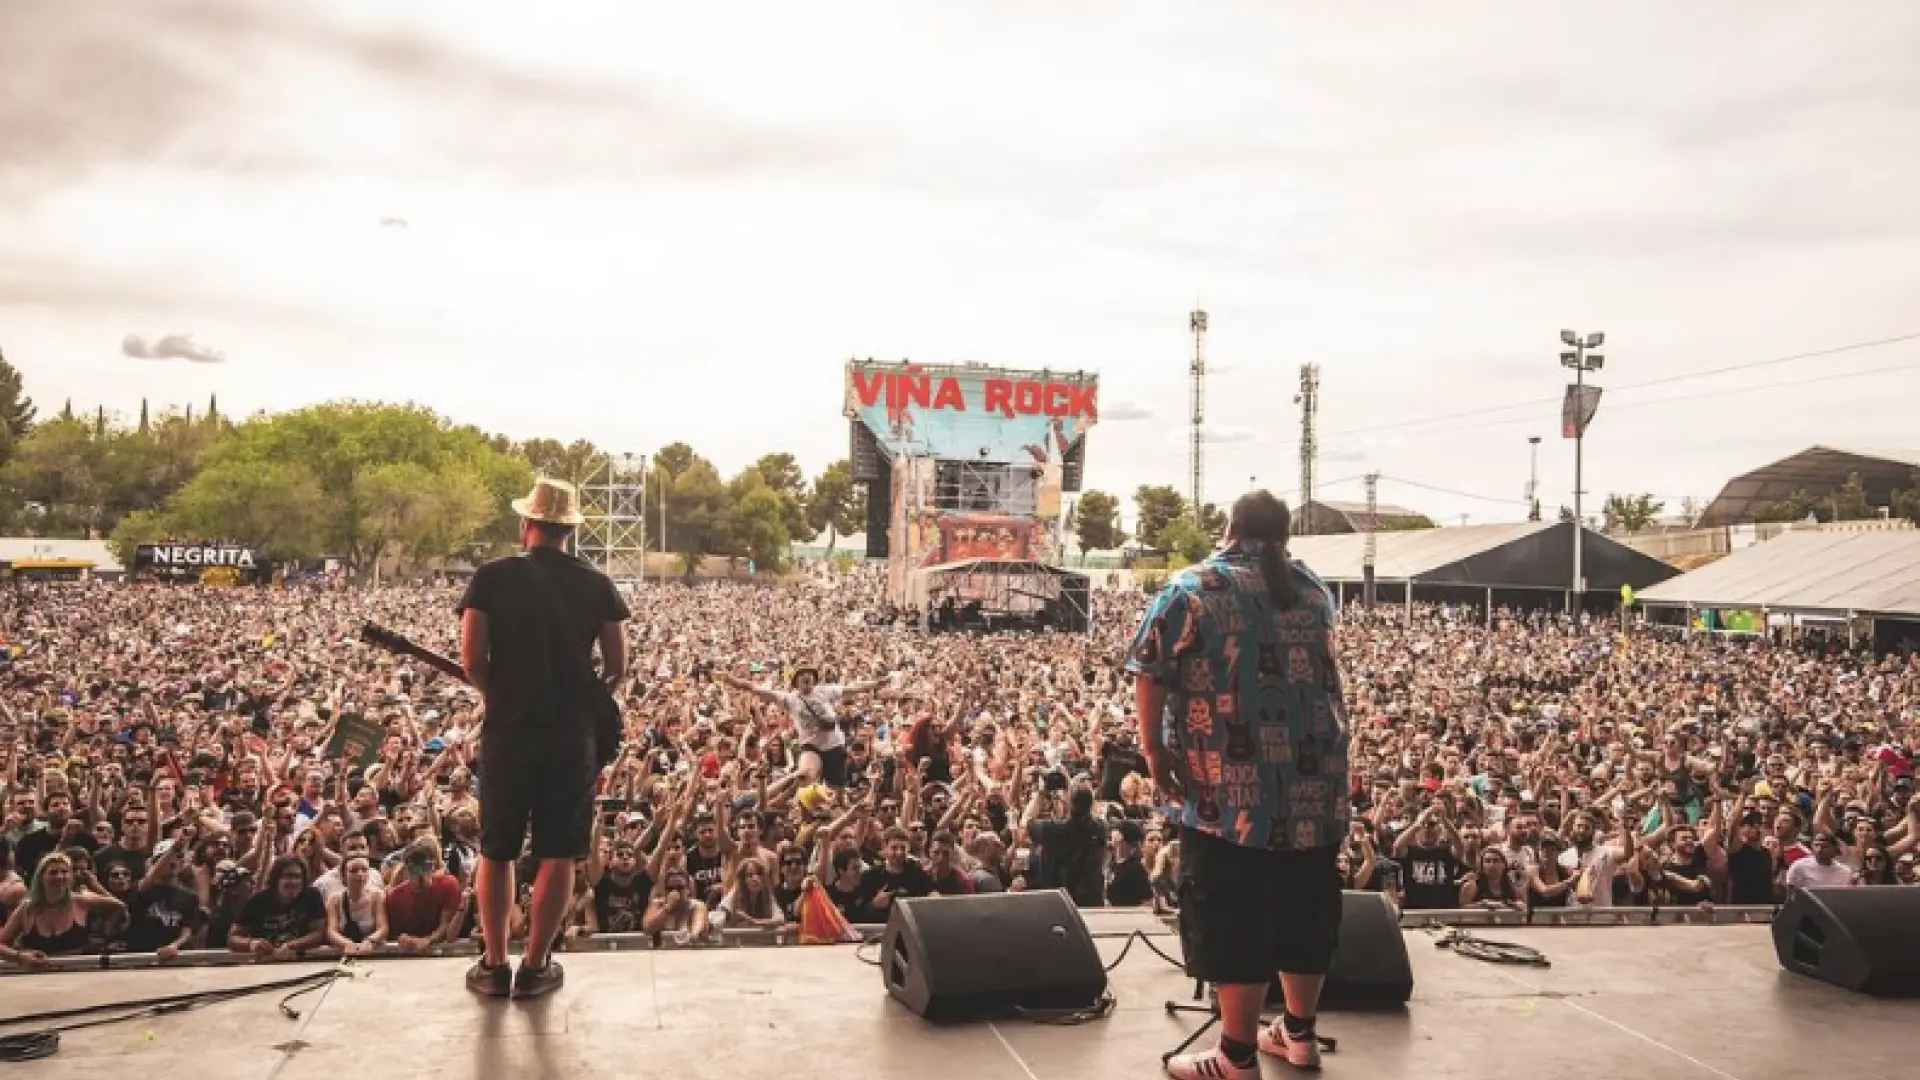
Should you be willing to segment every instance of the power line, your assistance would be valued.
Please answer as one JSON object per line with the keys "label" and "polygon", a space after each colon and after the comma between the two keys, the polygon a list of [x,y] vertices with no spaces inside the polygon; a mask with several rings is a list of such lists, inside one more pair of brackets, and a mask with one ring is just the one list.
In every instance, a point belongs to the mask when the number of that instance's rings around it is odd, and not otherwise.
{"label": "power line", "polygon": [[1379,479],[1425,490],[1457,497],[1493,503],[1532,507],[1528,501],[1477,494],[1425,483],[1391,475],[1381,474]]}
{"label": "power line", "polygon": [[[1828,374],[1742,387],[1734,387],[1618,404],[1606,410],[1610,414],[1625,410],[1690,401],[1720,398],[1733,395],[1895,373],[1920,368],[1920,360],[1851,372]],[[1538,423],[1538,417],[1523,417],[1483,420],[1476,423],[1427,430],[1417,433],[1425,437],[1496,427]]]}
{"label": "power line", "polygon": [[[1688,380],[1732,373],[1901,343],[1920,339],[1920,331],[1884,338],[1852,343],[1831,348],[1735,364],[1608,387],[1608,391],[1615,394]],[[1559,404],[1560,397],[1545,397],[1527,400],[1358,427],[1322,433],[1322,437],[1330,437],[1370,433],[1506,412],[1514,409]],[[1798,383],[1781,383],[1722,391],[1732,393],[1778,385],[1798,385]],[[1842,376],[1821,376],[1822,380]],[[1654,402],[1681,399],[1659,399]]]}

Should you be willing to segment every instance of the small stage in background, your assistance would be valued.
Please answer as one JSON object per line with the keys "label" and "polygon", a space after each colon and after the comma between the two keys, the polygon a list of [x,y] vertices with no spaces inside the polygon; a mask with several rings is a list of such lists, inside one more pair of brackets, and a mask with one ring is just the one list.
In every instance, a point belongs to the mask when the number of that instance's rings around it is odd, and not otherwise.
{"label": "small stage in background", "polygon": [[[1118,1009],[1107,1019],[1066,1027],[1005,1021],[940,1028],[895,1004],[853,947],[754,947],[577,954],[564,957],[569,984],[552,997],[525,1004],[473,999],[460,985],[468,959],[384,960],[363,965],[366,974],[300,1000],[301,1020],[284,1018],[270,993],[181,1014],[68,1033],[52,1059],[4,1067],[12,1077],[143,1080],[321,1080],[645,1077],[808,1080],[1096,1080],[1160,1076],[1159,1056],[1200,1019],[1166,1014],[1164,1001],[1189,999],[1193,984],[1137,943],[1111,978]],[[1320,1031],[1340,1041],[1324,1075],[1381,1080],[1549,1075],[1559,1080],[1761,1080],[1792,1076],[1844,1080],[1912,1075],[1920,1002],[1868,998],[1780,971],[1765,925],[1476,929],[1477,934],[1542,950],[1552,968],[1497,966],[1436,949],[1428,933],[1407,932],[1417,983],[1411,1006],[1395,1014],[1327,1014]],[[49,974],[0,979],[0,997],[8,1014],[286,979],[319,964]],[[1156,927],[1150,920],[1121,916],[1089,919],[1096,933]],[[1098,944],[1110,962],[1125,942],[1109,937]],[[1154,942],[1177,956],[1177,940],[1165,935]],[[1288,1076],[1287,1066],[1269,1062],[1266,1076]]]}

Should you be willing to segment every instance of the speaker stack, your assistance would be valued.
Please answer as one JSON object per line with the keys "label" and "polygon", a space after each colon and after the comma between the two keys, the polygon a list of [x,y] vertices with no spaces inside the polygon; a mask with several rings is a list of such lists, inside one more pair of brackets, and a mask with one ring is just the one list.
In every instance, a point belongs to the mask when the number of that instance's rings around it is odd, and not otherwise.
{"label": "speaker stack", "polygon": [[1779,963],[1787,970],[1863,994],[1886,997],[1920,997],[1920,889],[1907,885],[1795,890],[1773,918],[1772,933]]}

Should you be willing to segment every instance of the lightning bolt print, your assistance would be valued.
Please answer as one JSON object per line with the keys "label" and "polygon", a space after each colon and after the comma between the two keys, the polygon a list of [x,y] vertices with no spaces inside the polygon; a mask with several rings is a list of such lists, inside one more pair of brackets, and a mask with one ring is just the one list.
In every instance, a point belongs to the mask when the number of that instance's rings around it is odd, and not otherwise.
{"label": "lightning bolt print", "polygon": [[1225,685],[1230,689],[1236,685],[1235,676],[1240,649],[1236,636],[1226,636],[1223,645],[1223,653],[1227,678]]}
{"label": "lightning bolt print", "polygon": [[1250,813],[1243,809],[1238,813],[1235,824],[1235,828],[1239,843],[1244,846],[1253,832],[1254,826]]}

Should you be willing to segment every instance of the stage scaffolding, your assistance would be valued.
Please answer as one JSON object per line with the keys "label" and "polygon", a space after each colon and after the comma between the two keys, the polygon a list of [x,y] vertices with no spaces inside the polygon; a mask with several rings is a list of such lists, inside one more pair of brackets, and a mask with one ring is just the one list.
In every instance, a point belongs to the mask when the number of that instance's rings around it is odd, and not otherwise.
{"label": "stage scaffolding", "polygon": [[595,470],[581,491],[584,520],[578,534],[578,556],[600,569],[617,582],[636,581],[644,579],[646,550],[645,523],[647,457],[634,454],[605,454],[596,465]]}
{"label": "stage scaffolding", "polygon": [[1084,574],[1030,560],[968,559],[915,570],[910,583],[911,605],[926,614],[930,626],[937,621],[936,613],[950,598],[961,611],[976,604],[980,621],[965,628],[993,629],[1026,628],[1055,628],[1072,632],[1089,632],[1091,625],[1091,595],[1089,578]]}
{"label": "stage scaffolding", "polygon": [[1015,464],[942,460],[935,463],[930,509],[945,512],[981,513],[1014,517],[1032,517],[1038,514],[1044,469],[1035,463]]}

